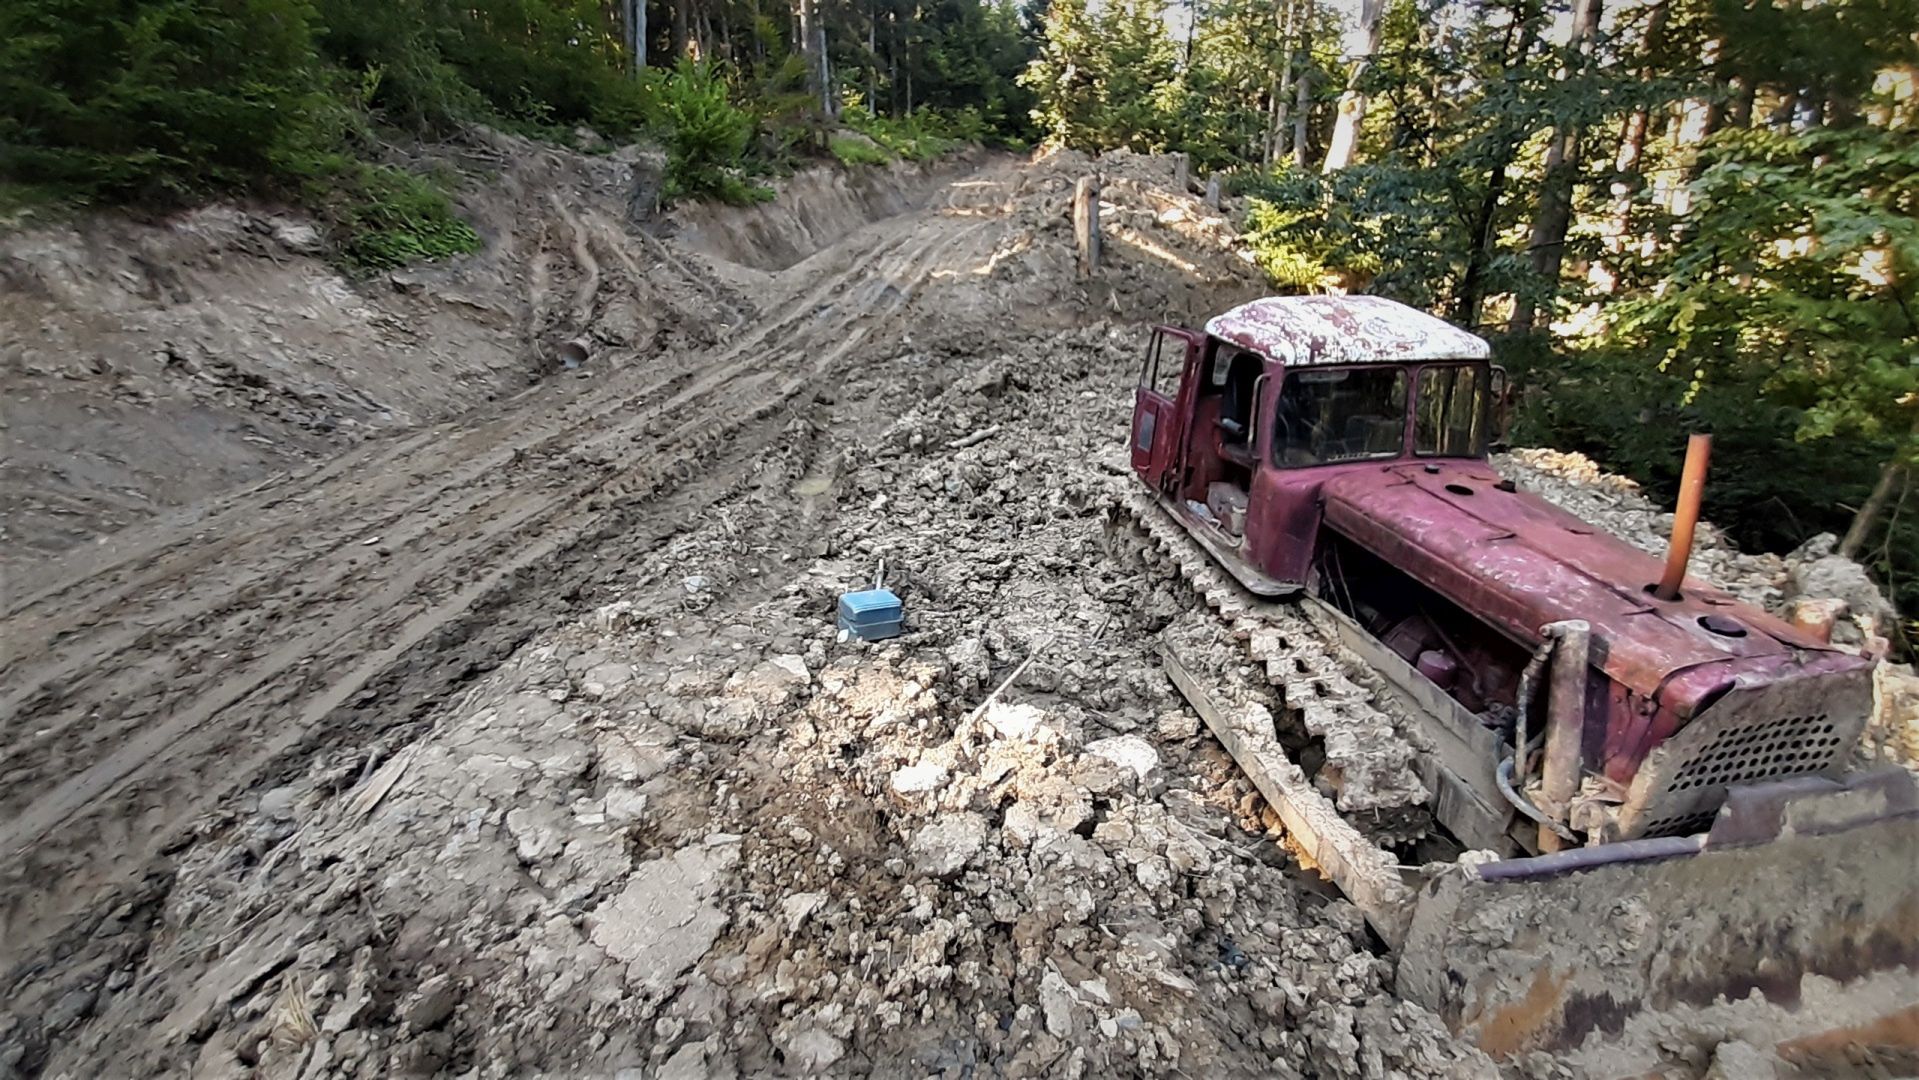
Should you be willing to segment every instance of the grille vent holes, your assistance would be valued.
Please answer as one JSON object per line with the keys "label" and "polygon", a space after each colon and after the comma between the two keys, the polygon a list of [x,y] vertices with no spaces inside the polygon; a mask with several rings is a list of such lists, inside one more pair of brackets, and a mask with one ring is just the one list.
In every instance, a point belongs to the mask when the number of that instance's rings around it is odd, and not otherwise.
{"label": "grille vent holes", "polygon": [[1670,836],[1689,836],[1709,828],[1716,817],[1716,811],[1669,816],[1655,820],[1646,827],[1644,835],[1649,837]]}
{"label": "grille vent holes", "polygon": [[[1821,771],[1828,767],[1840,749],[1841,740],[1825,714],[1796,717],[1783,717],[1745,728],[1723,732],[1678,770],[1666,791],[1671,793]],[[1649,835],[1658,826],[1648,826]]]}

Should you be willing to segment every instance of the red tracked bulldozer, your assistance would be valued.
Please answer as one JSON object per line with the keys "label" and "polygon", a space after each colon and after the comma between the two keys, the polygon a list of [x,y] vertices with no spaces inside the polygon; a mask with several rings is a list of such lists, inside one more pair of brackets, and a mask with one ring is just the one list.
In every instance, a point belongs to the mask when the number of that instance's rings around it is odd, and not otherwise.
{"label": "red tracked bulldozer", "polygon": [[[1231,665],[1183,654],[1169,628],[1168,671],[1266,798],[1293,849],[1340,884],[1399,957],[1400,988],[1497,1056],[1549,1048],[1618,1076],[1650,1072],[1676,1023],[1768,1047],[1783,1060],[1816,1068],[1839,1047],[1919,1060],[1919,802],[1907,771],[1858,769],[1855,748],[1873,705],[1872,665],[1684,573],[1704,454],[1695,461],[1665,563],[1503,479],[1487,462],[1503,381],[1482,339],[1384,298],[1314,296],[1256,300],[1213,318],[1202,331],[1162,325],[1152,333],[1137,392],[1129,449],[1140,488],[1123,498],[1134,520],[1225,626],[1270,673],[1267,700],[1228,683]],[[1338,813],[1352,802],[1351,777],[1316,760],[1366,761],[1368,738],[1413,760],[1432,827],[1382,838]],[[1299,653],[1302,627],[1358,669],[1357,691],[1330,690]],[[1304,751],[1278,718],[1302,712],[1321,749]],[[1474,856],[1414,874],[1403,862],[1469,850]],[[1371,727],[1343,720],[1378,704],[1394,719]]]}

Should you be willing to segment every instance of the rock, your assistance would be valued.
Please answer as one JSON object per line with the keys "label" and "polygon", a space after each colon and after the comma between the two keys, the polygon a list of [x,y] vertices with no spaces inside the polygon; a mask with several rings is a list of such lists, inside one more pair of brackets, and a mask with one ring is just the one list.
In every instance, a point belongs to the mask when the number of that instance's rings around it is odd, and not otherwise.
{"label": "rock", "polygon": [[637,620],[634,605],[629,601],[621,600],[597,608],[588,620],[588,625],[602,634],[612,634],[631,628]]}
{"label": "rock", "polygon": [[1167,741],[1178,741],[1193,737],[1198,731],[1200,724],[1199,718],[1188,710],[1176,709],[1164,712],[1157,719],[1156,730],[1161,739]]}
{"label": "rock", "polygon": [[1079,989],[1084,996],[1103,1005],[1111,1005],[1112,997],[1106,981],[1100,978],[1082,980],[1079,984]]}
{"label": "rock", "polygon": [[808,1027],[786,1038],[784,1047],[787,1064],[802,1073],[821,1073],[838,1061],[845,1053],[845,1046],[839,1039],[816,1027]]}
{"label": "rock", "polygon": [[530,865],[536,865],[557,855],[564,846],[550,812],[545,808],[516,807],[506,813],[506,826],[516,843],[516,852],[521,861]]}
{"label": "rock", "polygon": [[607,820],[616,824],[624,824],[641,820],[645,815],[649,797],[644,793],[629,787],[620,786],[608,789],[603,800],[604,810]]}
{"label": "rock", "polygon": [[827,898],[824,892],[808,892],[789,896],[782,903],[782,912],[789,933],[797,933],[808,917],[822,906]]}
{"label": "rock", "polygon": [[1888,636],[1897,625],[1897,613],[1860,565],[1836,553],[1837,540],[1830,534],[1822,534],[1807,541],[1786,557],[1787,569],[1784,591],[1787,602],[1805,597],[1838,599],[1844,601],[1851,615],[1862,622],[1862,629],[1873,635]]}
{"label": "rock", "polygon": [[804,658],[798,654],[787,653],[773,656],[768,662],[773,666],[788,673],[797,685],[803,687],[811,683],[811,674]]}
{"label": "rock", "polygon": [[83,988],[69,991],[61,996],[41,1017],[44,1028],[49,1031],[59,1031],[92,1015],[97,996],[93,990]]}
{"label": "rock", "polygon": [[1774,1080],[1778,1075],[1779,1058],[1771,1052],[1742,1041],[1721,1042],[1715,1049],[1711,1063],[1705,1075],[1705,1080]]}
{"label": "rock", "polygon": [[633,669],[629,664],[609,662],[594,666],[582,676],[580,686],[583,696],[594,699],[600,699],[616,692],[633,678]]}
{"label": "rock", "polygon": [[935,764],[918,764],[894,770],[889,785],[897,794],[912,794],[933,791],[945,784],[949,774],[945,767]]}
{"label": "rock", "polygon": [[[704,1044],[695,1042],[683,1045],[663,1064],[655,1075],[657,1080],[705,1080],[708,1076]],[[640,1070],[634,1070],[637,1080]]]}
{"label": "rock", "polygon": [[1035,733],[1041,731],[1041,722],[1044,718],[1043,711],[1032,705],[995,701],[985,710],[984,719],[1001,737],[1023,740],[1035,737]]}
{"label": "rock", "polygon": [[1875,671],[1875,697],[1873,710],[1868,726],[1868,741],[1878,746],[1883,755],[1912,767],[1919,766],[1919,678],[1912,666],[1880,663]]}
{"label": "rock", "polygon": [[1123,769],[1130,769],[1143,782],[1158,764],[1158,754],[1145,739],[1137,735],[1130,734],[1095,741],[1087,744],[1085,748],[1086,753],[1109,760]]}
{"label": "rock", "polygon": [[655,725],[635,729],[623,727],[619,730],[601,731],[596,738],[595,747],[600,771],[609,777],[628,782],[645,782],[679,760],[680,754],[671,744],[673,736],[670,730]]}
{"label": "rock", "polygon": [[741,695],[752,701],[775,707],[785,704],[811,684],[812,678],[802,658],[795,654],[785,654],[767,660],[728,680],[725,688],[731,693]]}
{"label": "rock", "polygon": [[1074,1000],[1070,986],[1058,970],[1049,966],[1042,978],[1039,992],[1041,1009],[1047,1031],[1057,1037],[1064,1039],[1070,1037],[1072,1030],[1072,1009]]}
{"label": "rock", "polygon": [[415,1032],[433,1029],[444,1023],[451,1017],[460,995],[450,976],[441,974],[427,979],[400,1010],[400,1018]]}
{"label": "rock", "polygon": [[713,902],[722,889],[725,872],[738,860],[738,844],[713,846],[701,845],[681,849],[671,856],[638,865],[622,890],[587,917],[590,938],[612,956],[627,963],[627,980],[651,993],[665,994],[684,972],[706,954],[728,919]]}
{"label": "rock", "polygon": [[260,796],[259,811],[262,815],[275,820],[288,821],[295,817],[294,807],[298,792],[291,786],[274,787]]}
{"label": "rock", "polygon": [[919,830],[912,839],[910,846],[915,865],[922,873],[937,877],[945,877],[957,873],[976,855],[984,843],[986,828],[984,819],[977,813],[964,812],[942,816]]}
{"label": "rock", "polygon": [[1846,612],[1848,606],[1844,600],[1828,597],[1800,597],[1787,602],[1784,606],[1783,616],[1797,629],[1822,642],[1832,642],[1837,624]]}
{"label": "rock", "polygon": [[298,254],[314,255],[324,253],[324,243],[320,232],[313,224],[277,217],[267,219],[273,238],[289,251]]}

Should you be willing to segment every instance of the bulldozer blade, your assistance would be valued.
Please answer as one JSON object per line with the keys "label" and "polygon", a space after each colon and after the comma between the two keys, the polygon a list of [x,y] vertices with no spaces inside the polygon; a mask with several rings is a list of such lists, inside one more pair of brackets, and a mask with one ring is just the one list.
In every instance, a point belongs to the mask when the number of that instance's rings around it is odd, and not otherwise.
{"label": "bulldozer blade", "polygon": [[1677,1032],[1707,1032],[1766,1048],[1811,1075],[1847,1072],[1863,1059],[1908,1076],[1919,1064],[1919,829],[1919,795],[1911,774],[1895,768],[1835,781],[1807,776],[1734,790],[1707,835],[1626,842],[1456,868],[1427,883],[1418,896],[1399,958],[1398,988],[1497,1058],[1540,1049],[1562,1054],[1597,1077],[1651,1074]]}

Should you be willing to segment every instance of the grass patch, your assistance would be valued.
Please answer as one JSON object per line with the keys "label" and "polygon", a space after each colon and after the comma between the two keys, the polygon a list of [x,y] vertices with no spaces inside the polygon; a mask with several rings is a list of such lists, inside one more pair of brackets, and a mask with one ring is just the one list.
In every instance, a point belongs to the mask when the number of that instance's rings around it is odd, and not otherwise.
{"label": "grass patch", "polygon": [[307,202],[315,208],[336,238],[339,262],[350,271],[364,274],[389,270],[413,263],[442,259],[478,250],[481,240],[471,225],[459,217],[445,189],[432,179],[387,166],[370,164],[340,155],[330,155],[314,163],[302,187]]}
{"label": "grass patch", "polygon": [[944,113],[929,109],[898,118],[879,116],[849,102],[843,109],[840,119],[845,126],[864,135],[885,152],[909,161],[922,162],[956,150],[968,143],[983,141],[985,131],[977,113],[967,110]]}
{"label": "grass patch", "polygon": [[83,204],[85,200],[73,192],[54,185],[31,184],[0,180],[0,229],[19,228],[64,217]]}
{"label": "grass patch", "polygon": [[880,146],[861,138],[852,136],[835,136],[829,142],[829,151],[843,165],[848,167],[887,164],[894,160],[893,156]]}

